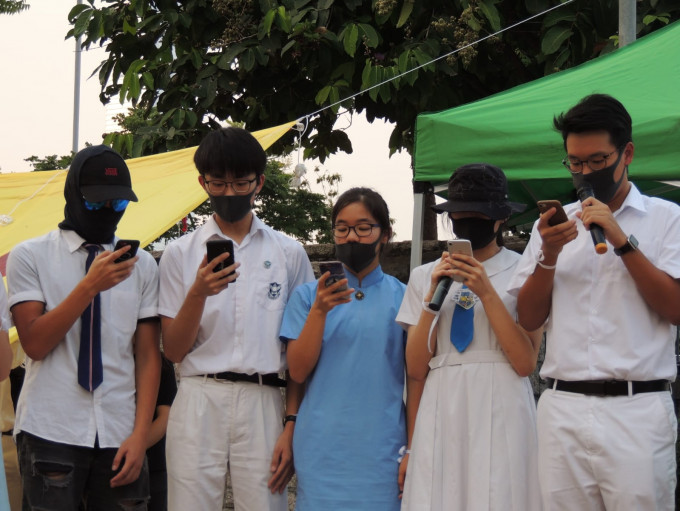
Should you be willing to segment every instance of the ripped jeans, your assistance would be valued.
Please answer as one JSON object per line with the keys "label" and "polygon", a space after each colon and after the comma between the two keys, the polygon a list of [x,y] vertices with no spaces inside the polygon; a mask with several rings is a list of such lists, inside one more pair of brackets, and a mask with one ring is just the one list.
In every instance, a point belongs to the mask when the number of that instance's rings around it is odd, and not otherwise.
{"label": "ripped jeans", "polygon": [[139,477],[135,482],[121,487],[110,488],[110,479],[116,474],[111,468],[117,449],[113,448],[88,448],[53,442],[22,432],[17,437],[20,470],[23,486],[23,511],[75,511],[80,509],[95,511],[135,511],[146,510],[149,497],[149,478],[146,458]]}

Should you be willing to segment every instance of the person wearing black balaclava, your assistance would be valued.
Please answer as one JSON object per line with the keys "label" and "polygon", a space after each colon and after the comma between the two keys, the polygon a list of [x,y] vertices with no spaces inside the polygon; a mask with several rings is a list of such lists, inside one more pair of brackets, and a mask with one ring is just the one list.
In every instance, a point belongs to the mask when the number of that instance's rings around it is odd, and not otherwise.
{"label": "person wearing black balaclava", "polygon": [[[515,322],[515,300],[504,291],[519,260],[519,255],[502,246],[502,229],[511,214],[523,211],[524,205],[509,201],[507,180],[501,168],[485,163],[473,163],[456,168],[449,181],[447,201],[432,208],[451,220],[456,238],[470,240],[472,255],[443,252],[440,259],[413,269],[397,320],[407,331],[406,363],[408,375],[417,394],[412,399],[418,404],[417,420],[405,454],[406,472],[402,510],[415,511],[481,510],[498,509],[521,511],[541,511],[537,465],[536,410],[530,383],[527,377],[535,368],[542,336],[540,327],[529,333]],[[455,278],[438,311],[429,307],[442,278]]]}
{"label": "person wearing black balaclava", "polygon": [[40,237],[22,242],[11,251],[7,266],[10,307],[23,349],[27,356],[26,375],[17,406],[15,427],[25,504],[32,509],[119,509],[126,502],[145,503],[149,492],[145,454],[160,375],[157,264],[146,251],[122,262],[115,262],[131,248],[114,249],[116,228],[130,200],[136,201],[128,167],[120,155],[105,145],[87,147],[75,155],[65,180],[65,216],[58,229]]}
{"label": "person wearing black balaclava", "polygon": [[[595,195],[564,207],[569,220],[554,226],[548,225],[555,209],[547,210],[534,225],[529,243],[509,288],[518,298],[518,321],[528,329],[546,323],[546,353],[540,376],[548,380],[548,389],[541,396],[538,406],[539,461],[541,489],[546,509],[618,509],[675,510],[677,424],[669,384],[676,376],[675,348],[676,326],[680,323],[680,207],[668,201],[643,195],[629,179],[629,170],[634,154],[631,116],[621,102],[608,95],[596,94],[586,97],[568,111],[554,118],[554,126],[562,135],[566,155],[562,163],[571,174],[575,190],[589,184]],[[587,230],[598,224],[610,248],[604,253],[596,252]]]}
{"label": "person wearing black balaclava", "polygon": [[[236,510],[286,511],[287,505],[286,487],[293,473],[292,456],[292,435],[302,390],[293,382],[288,382],[285,409],[282,405],[280,387],[287,384],[278,375],[285,370],[284,347],[277,337],[285,305],[294,287],[314,278],[310,262],[301,244],[264,224],[251,209],[265,181],[266,156],[259,142],[248,131],[235,127],[227,127],[210,133],[202,140],[193,158],[199,174],[198,182],[207,195],[214,213],[196,230],[169,244],[160,261],[160,312],[165,355],[179,366],[180,382],[178,393],[171,407],[166,440],[169,509],[180,511],[191,509],[222,509],[225,477],[230,472]],[[234,249],[208,261],[206,243],[212,240],[229,240]],[[232,256],[236,262],[220,270],[216,266]]]}

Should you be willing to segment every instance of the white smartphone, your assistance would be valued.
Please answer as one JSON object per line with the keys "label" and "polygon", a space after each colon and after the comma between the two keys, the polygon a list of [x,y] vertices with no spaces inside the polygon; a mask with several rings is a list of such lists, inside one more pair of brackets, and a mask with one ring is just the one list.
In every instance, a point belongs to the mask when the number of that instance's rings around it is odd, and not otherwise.
{"label": "white smartphone", "polygon": [[[470,241],[465,239],[456,239],[447,241],[447,251],[451,254],[462,254],[466,255],[471,256],[473,255]],[[454,276],[453,280],[457,282],[463,282],[463,277],[459,276]]]}

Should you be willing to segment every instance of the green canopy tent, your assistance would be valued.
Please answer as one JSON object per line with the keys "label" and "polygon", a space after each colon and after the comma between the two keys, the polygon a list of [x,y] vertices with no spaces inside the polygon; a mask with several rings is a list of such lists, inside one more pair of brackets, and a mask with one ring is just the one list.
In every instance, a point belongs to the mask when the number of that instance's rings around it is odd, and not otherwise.
{"label": "green canopy tent", "polygon": [[673,184],[680,176],[680,22],[676,22],[609,54],[562,72],[542,78],[475,102],[441,112],[420,114],[416,120],[415,166],[414,253],[412,264],[418,264],[422,234],[422,189],[429,183],[440,193],[446,190],[446,184],[453,170],[463,164],[483,161],[497,165],[505,171],[509,181],[511,200],[527,204],[527,212],[510,219],[513,225],[530,222],[537,217],[536,201],[542,199],[558,199],[564,203],[576,200],[571,178],[560,162],[565,154],[561,137],[552,127],[553,116],[567,110],[584,96],[594,93],[605,93],[614,96],[626,106],[633,120],[633,141],[635,145],[635,158],[629,169],[631,179],[644,193],[665,198],[680,203],[680,183]]}

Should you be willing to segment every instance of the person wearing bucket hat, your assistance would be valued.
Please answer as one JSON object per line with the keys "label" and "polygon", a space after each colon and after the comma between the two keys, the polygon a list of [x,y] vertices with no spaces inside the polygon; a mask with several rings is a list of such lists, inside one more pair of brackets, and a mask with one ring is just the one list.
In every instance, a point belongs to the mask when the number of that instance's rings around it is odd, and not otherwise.
{"label": "person wearing bucket hat", "polygon": [[[675,510],[677,422],[669,384],[677,377],[675,349],[680,313],[680,206],[669,201],[644,195],[628,179],[628,166],[633,161],[632,118],[622,103],[609,95],[595,94],[581,99],[574,107],[552,119],[556,130],[560,132],[567,155],[562,162],[571,174],[576,190],[590,184],[595,196],[564,206],[568,221],[552,226],[548,225],[555,209],[547,210],[534,224],[529,242],[508,289],[517,297],[518,320],[526,327],[546,324],[546,352],[540,375],[549,382],[538,403],[539,462],[541,490],[545,504],[556,510],[587,509],[618,509]],[[592,224],[599,224],[610,249],[603,254],[595,251],[588,231]]]}
{"label": "person wearing bucket hat", "polygon": [[[417,416],[410,435],[402,510],[500,509],[529,511],[541,509],[536,456],[537,446],[533,392],[527,377],[535,367],[542,335],[541,329],[528,333],[515,322],[515,299],[505,292],[506,285],[513,273],[520,256],[502,246],[502,226],[513,213],[524,209],[521,205],[508,201],[507,181],[501,169],[485,162],[458,167],[449,180],[448,200],[434,208],[452,220],[454,235],[471,241],[472,256],[444,252],[440,259],[413,270],[397,320],[408,333],[406,352],[407,376],[420,396],[410,396],[417,405]],[[453,283],[439,311],[435,312],[429,306],[440,279],[457,276],[462,281]],[[413,422],[413,410],[409,410],[409,422]]]}
{"label": "person wearing bucket hat", "polygon": [[114,250],[116,228],[130,200],[138,200],[132,189],[129,171],[121,155],[106,146],[90,146],[76,154],[65,180],[65,217],[57,230],[19,244],[11,251],[7,265],[9,304],[21,344],[27,356],[26,375],[17,406],[14,432],[17,442],[25,508],[62,510],[87,509],[111,510],[144,505],[150,493],[145,453],[160,376],[158,297],[158,268],[152,256],[145,250],[122,262],[116,262],[130,247]]}

